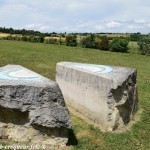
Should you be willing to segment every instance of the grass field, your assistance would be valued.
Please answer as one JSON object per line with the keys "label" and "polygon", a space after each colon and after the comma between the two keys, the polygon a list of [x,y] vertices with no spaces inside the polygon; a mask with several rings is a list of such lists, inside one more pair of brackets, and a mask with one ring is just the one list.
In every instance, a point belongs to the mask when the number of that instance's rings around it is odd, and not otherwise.
{"label": "grass field", "polygon": [[18,64],[28,68],[37,72],[55,81],[55,71],[56,63],[62,61],[68,61],[90,63],[119,66],[132,67],[137,68],[138,72],[138,76],[137,81],[138,81],[139,103],[139,108],[142,112],[139,122],[135,123],[130,130],[123,133],[102,133],[99,129],[92,126],[87,123],[78,117],[71,115],[72,119],[72,127],[75,137],[70,133],[72,144],[71,149],[90,150],[149,150],[150,148],[150,100],[150,58],[139,54],[136,43],[130,43],[129,48],[130,48],[129,53],[119,53],[103,51],[93,49],[89,49],[77,47],[68,47],[59,45],[55,45],[34,43],[23,42],[11,41],[6,41],[0,40],[0,67],[9,64]]}

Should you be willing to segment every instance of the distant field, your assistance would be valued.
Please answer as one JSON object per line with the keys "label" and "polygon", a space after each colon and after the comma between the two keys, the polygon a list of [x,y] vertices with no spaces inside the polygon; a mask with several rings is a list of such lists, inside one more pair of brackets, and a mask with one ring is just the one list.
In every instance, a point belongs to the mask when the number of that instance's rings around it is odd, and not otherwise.
{"label": "distant field", "polygon": [[101,36],[114,37],[122,37],[120,36],[125,37],[129,37],[131,35],[129,34],[125,34],[118,33],[114,34],[97,34]]}
{"label": "distant field", "polygon": [[[45,37],[45,39],[55,39],[60,40],[60,37]],[[65,41],[65,37],[61,37],[61,41]]]}
{"label": "distant field", "polygon": [[11,36],[15,36],[22,37],[22,35],[20,34],[14,34],[4,33],[0,33],[0,38],[3,37]]}
{"label": "distant field", "polygon": [[0,37],[6,37],[10,35],[11,34],[4,33],[0,33]]}
{"label": "distant field", "polygon": [[[101,36],[114,37],[130,37],[130,34],[125,34],[118,33],[114,34],[95,34]],[[86,36],[82,36],[78,35],[77,38],[78,41],[82,38]]]}
{"label": "distant field", "polygon": [[137,49],[137,43],[133,42],[129,44],[129,53],[119,53],[103,51],[93,49],[89,49],[78,47],[70,47],[59,45],[45,44],[22,42],[12,41],[8,41],[0,40],[0,67],[9,64],[18,64],[37,72],[55,81],[56,62],[68,61],[99,64],[120,66],[131,67],[137,68],[138,72],[138,76],[137,80],[138,84],[139,100],[139,108],[142,112],[141,118],[139,122],[133,125],[132,129],[123,133],[114,133],[116,134],[108,133],[102,133],[99,129],[92,126],[87,123],[78,117],[71,115],[72,119],[72,128],[76,137],[78,141],[78,146],[71,132],[69,135],[74,146],[70,146],[69,149],[82,150],[149,150],[150,148],[150,100],[150,57],[140,55]]}

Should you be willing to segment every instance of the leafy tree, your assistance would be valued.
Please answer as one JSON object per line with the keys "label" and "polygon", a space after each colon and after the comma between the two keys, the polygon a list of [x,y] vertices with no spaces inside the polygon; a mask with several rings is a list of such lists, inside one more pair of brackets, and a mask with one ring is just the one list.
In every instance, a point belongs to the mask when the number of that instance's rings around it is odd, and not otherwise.
{"label": "leafy tree", "polygon": [[44,42],[44,36],[40,35],[42,36],[39,36],[39,42],[42,43]]}
{"label": "leafy tree", "polygon": [[87,36],[81,39],[80,41],[80,45],[85,48],[96,48],[96,45],[95,38],[94,34],[89,35],[91,36]]}
{"label": "leafy tree", "polygon": [[102,38],[101,39],[97,44],[97,48],[101,50],[109,50],[109,41],[107,37],[108,36],[105,36]]}
{"label": "leafy tree", "polygon": [[140,48],[141,54],[144,55],[150,55],[150,36],[142,36],[138,42],[138,44]]}
{"label": "leafy tree", "polygon": [[10,28],[9,31],[10,34],[14,34],[15,33],[13,28]]}
{"label": "leafy tree", "polygon": [[57,44],[57,39],[55,38],[50,38],[49,40],[49,44]]}
{"label": "leafy tree", "polygon": [[61,37],[65,37],[65,34],[61,34]]}
{"label": "leafy tree", "polygon": [[110,51],[117,52],[127,52],[128,48],[128,41],[125,39],[115,38],[111,41],[110,46]]}
{"label": "leafy tree", "polygon": [[66,46],[77,46],[77,41],[76,36],[72,35],[68,35],[67,37],[66,35]]}
{"label": "leafy tree", "polygon": [[133,41],[139,41],[141,34],[139,33],[135,33],[130,35],[130,40]]}
{"label": "leafy tree", "polygon": [[27,36],[22,36],[22,40],[25,41],[27,41]]}

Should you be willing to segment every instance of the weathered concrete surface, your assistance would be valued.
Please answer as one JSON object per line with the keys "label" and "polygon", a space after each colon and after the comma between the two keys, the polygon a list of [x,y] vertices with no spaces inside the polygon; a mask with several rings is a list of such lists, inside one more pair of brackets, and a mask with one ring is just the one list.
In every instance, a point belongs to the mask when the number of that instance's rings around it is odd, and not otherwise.
{"label": "weathered concrete surface", "polygon": [[66,62],[61,62],[57,64],[57,70],[56,81],[59,85],[61,89],[67,104],[74,109],[83,116],[91,120],[96,124],[104,131],[112,131],[121,127],[129,122],[132,116],[137,109],[137,91],[136,78],[137,74],[136,69],[111,66],[113,67],[100,65],[85,64]]}
{"label": "weathered concrete surface", "polygon": [[[7,137],[10,139],[20,142],[20,141],[27,142],[32,141],[30,142],[36,141],[35,138],[39,139],[41,143],[48,140],[49,142],[54,140],[55,142],[51,142],[57,144],[62,143],[66,143],[68,139],[68,130],[70,127],[70,119],[68,110],[65,105],[64,99],[58,84],[40,75],[21,66],[15,65],[9,65],[0,68],[0,119],[1,131],[3,131],[1,137]],[[56,141],[54,139],[60,139]]]}

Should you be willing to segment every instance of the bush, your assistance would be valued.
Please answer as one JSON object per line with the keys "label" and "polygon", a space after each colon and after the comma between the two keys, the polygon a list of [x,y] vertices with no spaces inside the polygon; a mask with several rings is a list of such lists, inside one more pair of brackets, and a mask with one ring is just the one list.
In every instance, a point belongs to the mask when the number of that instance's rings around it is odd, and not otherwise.
{"label": "bush", "polygon": [[39,37],[38,36],[34,36],[31,38],[31,42],[33,42],[38,43],[39,41]]}
{"label": "bush", "polygon": [[66,46],[77,46],[77,41],[76,36],[72,35],[68,35],[67,37],[66,35]]}
{"label": "bush", "polygon": [[130,35],[130,40],[133,41],[139,41],[141,36],[141,34],[139,33],[135,33]]}
{"label": "bush", "polygon": [[88,48],[96,48],[96,44],[94,35],[92,34],[89,36],[85,37],[80,40],[80,43],[81,47]]}
{"label": "bush", "polygon": [[49,39],[45,38],[44,42],[45,44],[49,44]]}
{"label": "bush", "polygon": [[139,39],[138,44],[140,48],[140,50],[142,55],[150,55],[150,36],[142,36],[140,40]]}
{"label": "bush", "polygon": [[97,48],[101,50],[109,50],[109,41],[107,37],[107,36],[103,37],[97,44]]}
{"label": "bush", "polygon": [[50,44],[57,44],[57,39],[55,38],[50,38],[49,41]]}
{"label": "bush", "polygon": [[42,36],[39,36],[39,42],[42,43],[44,42],[44,36],[40,35]]}
{"label": "bush", "polygon": [[27,41],[27,36],[22,36],[22,41]]}
{"label": "bush", "polygon": [[110,46],[110,51],[117,52],[127,52],[128,48],[128,40],[125,39],[115,38],[111,41]]}
{"label": "bush", "polygon": [[22,40],[22,37],[21,36],[17,36],[16,35],[15,40],[20,41]]}

